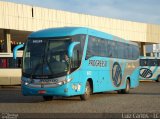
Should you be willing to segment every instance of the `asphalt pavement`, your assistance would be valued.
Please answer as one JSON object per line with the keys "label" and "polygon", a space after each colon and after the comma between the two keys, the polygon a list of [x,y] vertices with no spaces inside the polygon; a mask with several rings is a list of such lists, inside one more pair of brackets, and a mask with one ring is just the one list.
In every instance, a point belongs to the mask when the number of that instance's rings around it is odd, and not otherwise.
{"label": "asphalt pavement", "polygon": [[2,114],[9,113],[104,113],[102,114],[109,113],[153,113],[160,114],[160,83],[159,83],[152,81],[146,81],[144,82],[140,82],[140,86],[134,89],[131,89],[129,94],[119,94],[118,95],[116,91],[107,92],[103,93],[93,94],[89,100],[85,101],[81,101],[79,97],[80,96],[66,98],[58,97],[60,98],[54,97],[56,98],[51,101],[43,101],[43,98],[38,96],[24,96],[21,94],[21,90],[20,86],[12,87],[1,87],[0,90],[0,113],[4,113]]}

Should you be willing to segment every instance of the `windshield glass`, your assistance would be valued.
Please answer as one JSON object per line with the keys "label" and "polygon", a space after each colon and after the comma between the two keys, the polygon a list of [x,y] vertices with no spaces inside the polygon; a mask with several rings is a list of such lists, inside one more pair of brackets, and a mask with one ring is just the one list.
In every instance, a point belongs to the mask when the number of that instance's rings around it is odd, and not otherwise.
{"label": "windshield glass", "polygon": [[25,48],[25,51],[23,59],[23,74],[33,78],[43,78],[56,77],[66,75],[66,74],[69,69],[69,61],[67,57],[67,50],[71,40],[70,38],[62,38],[60,39],[29,39]]}

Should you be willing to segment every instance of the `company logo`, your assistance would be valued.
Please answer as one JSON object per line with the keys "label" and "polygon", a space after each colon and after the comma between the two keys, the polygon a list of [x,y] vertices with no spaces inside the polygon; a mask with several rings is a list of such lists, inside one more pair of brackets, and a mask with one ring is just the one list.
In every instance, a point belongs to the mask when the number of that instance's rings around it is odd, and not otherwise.
{"label": "company logo", "polygon": [[44,79],[39,81],[42,83],[57,83],[58,81],[58,79]]}
{"label": "company logo", "polygon": [[122,79],[122,71],[120,66],[119,63],[115,62],[113,65],[112,72],[112,76],[113,84],[117,87],[119,87],[121,85]]}
{"label": "company logo", "polygon": [[89,65],[97,67],[106,67],[107,66],[107,62],[102,60],[89,60]]}
{"label": "company logo", "polygon": [[144,78],[151,78],[152,76],[153,75],[151,70],[147,68],[141,68],[140,71],[140,76]]}

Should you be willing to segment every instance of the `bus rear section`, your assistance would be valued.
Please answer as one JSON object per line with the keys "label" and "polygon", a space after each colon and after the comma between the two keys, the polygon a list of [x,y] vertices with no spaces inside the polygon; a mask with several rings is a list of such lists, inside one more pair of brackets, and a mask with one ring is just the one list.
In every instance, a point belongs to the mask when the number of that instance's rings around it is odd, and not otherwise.
{"label": "bus rear section", "polygon": [[153,80],[157,82],[160,82],[160,58],[152,57],[144,57],[140,59],[140,80]]}
{"label": "bus rear section", "polygon": [[90,35],[88,39],[88,43],[85,60],[84,64],[86,69],[87,75],[85,75],[85,71],[83,75],[84,77],[83,78],[87,77],[87,79],[91,80],[91,86],[94,93],[98,92],[113,91],[118,91],[118,93],[129,93],[129,89],[137,87],[139,84],[139,79],[138,81],[139,73],[139,50],[137,44],[130,42],[128,42],[117,37],[113,37],[109,35],[105,38],[99,36]]}
{"label": "bus rear section", "polygon": [[82,100],[87,100],[91,94],[99,92],[113,91],[117,91],[120,93],[129,93],[129,89],[137,87],[139,84],[138,75],[139,77],[139,55],[138,44],[123,40],[117,37],[102,32],[87,28],[79,27],[63,27],[61,28],[54,28],[42,30],[32,33],[29,37],[26,44],[23,57],[22,80],[22,94],[26,96],[34,95],[35,96],[42,96],[46,100],[51,100],[55,96],[64,96],[66,97],[79,95]]}

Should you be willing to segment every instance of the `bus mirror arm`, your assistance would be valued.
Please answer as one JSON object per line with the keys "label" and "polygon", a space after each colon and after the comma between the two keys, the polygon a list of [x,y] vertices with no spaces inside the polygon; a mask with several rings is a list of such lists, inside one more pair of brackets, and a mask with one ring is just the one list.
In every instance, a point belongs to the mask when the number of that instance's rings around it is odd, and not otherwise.
{"label": "bus mirror arm", "polygon": [[17,55],[17,50],[25,46],[23,45],[25,44],[19,44],[21,45],[16,45],[18,46],[14,47],[13,52],[13,57],[16,61]]}
{"label": "bus mirror arm", "polygon": [[73,50],[76,45],[80,44],[80,42],[72,42],[69,46],[68,50],[68,54],[69,58],[72,58],[73,54]]}

